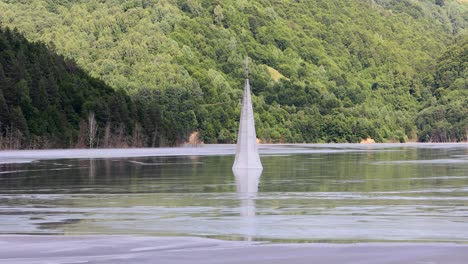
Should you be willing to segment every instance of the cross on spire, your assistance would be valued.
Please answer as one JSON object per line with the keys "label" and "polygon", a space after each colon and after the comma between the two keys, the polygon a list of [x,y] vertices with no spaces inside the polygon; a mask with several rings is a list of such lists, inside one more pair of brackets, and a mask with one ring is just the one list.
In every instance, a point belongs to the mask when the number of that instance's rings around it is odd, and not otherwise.
{"label": "cross on spire", "polygon": [[245,76],[247,80],[248,78],[249,71],[248,64],[248,57],[246,57],[245,60]]}

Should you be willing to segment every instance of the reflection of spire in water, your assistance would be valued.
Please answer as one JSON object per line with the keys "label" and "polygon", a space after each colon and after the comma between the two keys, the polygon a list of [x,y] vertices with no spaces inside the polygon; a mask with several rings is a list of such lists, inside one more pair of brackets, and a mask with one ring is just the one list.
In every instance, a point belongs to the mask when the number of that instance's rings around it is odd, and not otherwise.
{"label": "reflection of spire in water", "polygon": [[234,161],[233,169],[247,169],[245,168],[261,169],[262,167],[258,151],[258,148],[256,140],[256,136],[254,120],[254,116],[251,98],[249,81],[248,76],[248,68],[246,64],[246,79],[245,79],[241,113],[238,135],[236,150],[235,163]]}
{"label": "reflection of spire in water", "polygon": [[255,201],[258,191],[259,180],[263,169],[233,169],[234,176],[236,181],[237,193],[240,200],[241,234],[245,235],[246,240],[250,241],[256,232],[255,227],[256,201]]}
{"label": "reflection of spire in water", "polygon": [[252,105],[248,75],[248,62],[246,59],[246,72],[243,95],[241,113],[236,150],[235,160],[233,166],[233,171],[236,181],[237,187],[237,191],[240,201],[240,216],[242,221],[241,228],[241,233],[245,235],[246,239],[250,241],[255,234],[255,217],[256,205],[255,201],[258,190],[258,186],[263,167],[260,160],[256,138],[253,109]]}

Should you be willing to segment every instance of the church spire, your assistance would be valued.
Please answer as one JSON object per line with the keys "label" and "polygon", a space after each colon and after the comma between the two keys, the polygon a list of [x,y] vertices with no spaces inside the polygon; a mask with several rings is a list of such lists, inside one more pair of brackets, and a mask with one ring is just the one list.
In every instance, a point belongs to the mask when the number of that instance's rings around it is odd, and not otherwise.
{"label": "church spire", "polygon": [[263,169],[259,156],[255,129],[254,119],[254,115],[251,98],[250,90],[250,86],[248,76],[248,59],[246,58],[245,79],[241,113],[236,150],[235,163],[234,161],[233,169]]}

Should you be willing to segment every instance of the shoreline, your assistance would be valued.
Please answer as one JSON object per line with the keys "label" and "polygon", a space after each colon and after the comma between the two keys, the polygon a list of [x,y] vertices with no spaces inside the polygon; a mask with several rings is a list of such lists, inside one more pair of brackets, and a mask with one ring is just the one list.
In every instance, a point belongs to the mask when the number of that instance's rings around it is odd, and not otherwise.
{"label": "shoreline", "polygon": [[64,236],[42,235],[0,235],[0,262],[12,264],[65,263],[136,263],[147,264],[151,263],[178,264],[240,263],[247,264],[287,263],[291,264],[320,263],[429,263],[460,264],[465,263],[468,258],[468,245],[452,243],[367,243],[345,244],[315,244],[311,243],[297,244],[277,244],[250,242],[235,242],[193,237],[153,237],[131,236]]}
{"label": "shoreline", "polygon": [[[71,159],[88,159],[111,158],[161,157],[164,156],[206,156],[229,155],[234,155],[236,145],[232,144],[205,144],[196,146],[187,146],[167,148],[134,148],[112,149],[61,149],[27,150],[0,150],[0,164],[28,163],[40,160]],[[412,147],[432,148],[451,147],[457,146],[468,148],[468,143],[379,143],[371,144],[349,143],[337,143],[321,144],[259,144],[259,151],[261,155],[265,155],[284,154],[286,149],[289,154],[323,153],[327,151],[332,152],[349,152],[358,151],[381,150],[385,148]]]}

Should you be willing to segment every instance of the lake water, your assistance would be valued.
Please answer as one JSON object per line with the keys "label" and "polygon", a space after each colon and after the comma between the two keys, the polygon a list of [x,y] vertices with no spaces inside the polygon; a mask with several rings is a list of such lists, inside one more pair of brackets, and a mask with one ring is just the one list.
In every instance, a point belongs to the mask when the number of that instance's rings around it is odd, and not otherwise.
{"label": "lake water", "polygon": [[402,241],[421,242],[449,241],[468,243],[468,144],[364,145],[262,145],[260,152],[264,169],[262,173],[244,172],[233,174],[231,167],[234,159],[232,146],[204,146],[199,148],[204,155],[197,155],[193,149],[175,148],[166,156],[138,157],[120,158],[66,159],[47,160],[47,151],[43,152],[44,160],[18,164],[0,164],[0,234],[55,234],[59,235],[118,234],[160,236],[194,236],[233,240],[251,240],[279,242],[337,242],[341,243],[377,241],[390,242]]}

